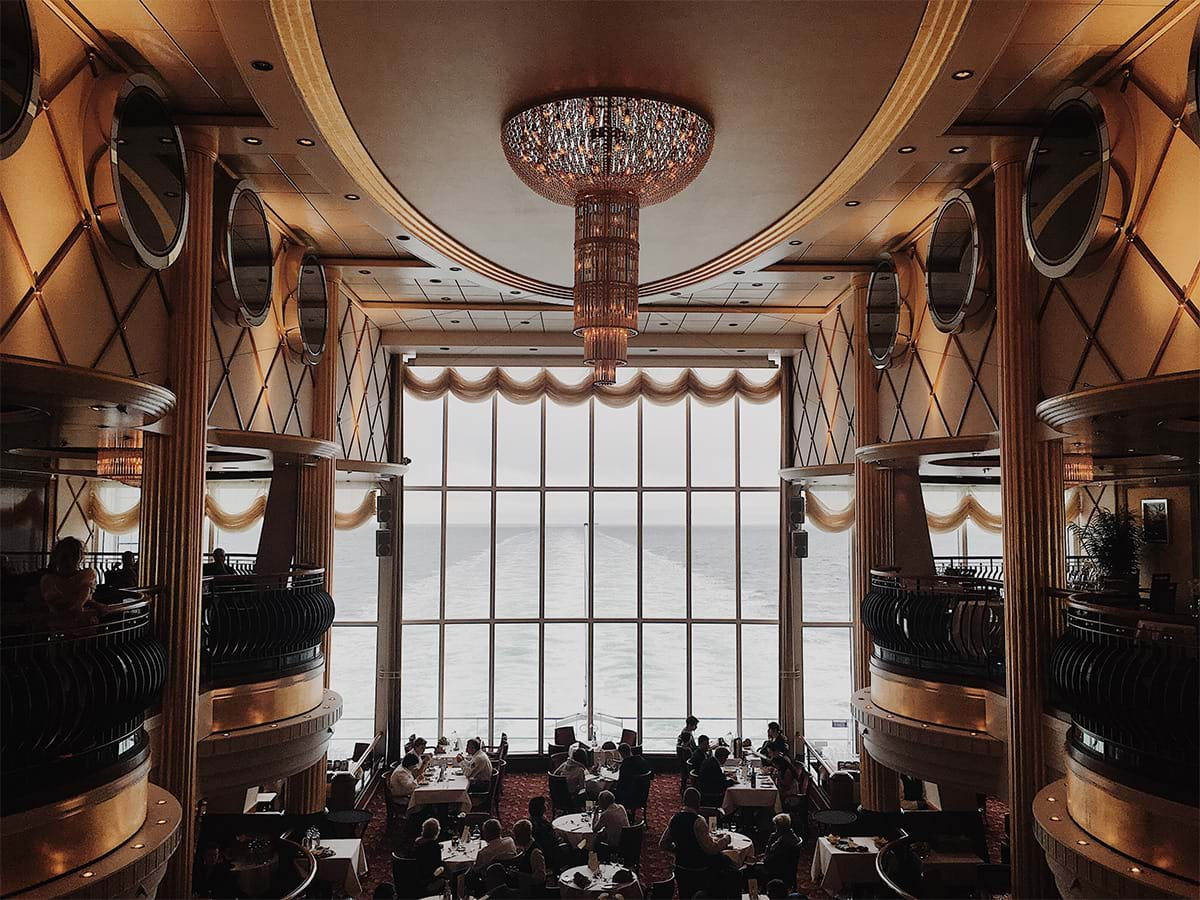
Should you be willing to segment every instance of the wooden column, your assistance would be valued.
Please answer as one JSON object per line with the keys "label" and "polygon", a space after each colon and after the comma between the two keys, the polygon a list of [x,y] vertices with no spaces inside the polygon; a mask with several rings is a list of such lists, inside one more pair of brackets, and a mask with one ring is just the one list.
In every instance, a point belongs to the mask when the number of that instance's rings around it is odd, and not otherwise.
{"label": "wooden column", "polygon": [[992,141],[992,166],[995,177],[995,231],[996,337],[999,349],[999,409],[1005,605],[1005,654],[1009,725],[1008,766],[1011,820],[1012,892],[1015,897],[1054,897],[1043,851],[1033,836],[1033,797],[1045,783],[1043,716],[1048,652],[1048,587],[1060,580],[1063,567],[1063,507],[1061,443],[1040,442],[1035,414],[1040,378],[1037,333],[1037,283],[1021,234],[1021,207],[1024,168],[1029,141],[1009,137]]}
{"label": "wooden column", "polygon": [[[892,472],[855,460],[855,521],[852,538],[851,592],[852,622],[852,677],[854,691],[868,686],[872,640],[861,618],[861,603],[869,588],[871,568],[890,565],[892,560],[893,507]],[[879,442],[878,373],[871,361],[867,346],[866,311],[869,274],[860,273],[853,276],[854,331],[852,340],[855,380],[855,403],[854,418],[856,447]],[[858,743],[861,777],[860,803],[864,809],[890,812],[899,808],[899,783],[896,773],[872,759],[859,737]]]}
{"label": "wooden column", "polygon": [[167,382],[178,398],[169,435],[145,435],[141,523],[141,581],[161,587],[155,611],[157,633],[166,650],[166,675],[162,700],[161,757],[157,762],[158,783],[173,794],[183,806],[180,848],[172,857],[158,893],[165,897],[190,897],[195,835],[196,783],[196,709],[198,696],[202,547],[207,415],[207,387],[211,305],[213,175],[218,146],[217,132],[212,128],[191,127],[182,129],[187,170],[188,232],[181,256],[168,275],[171,313],[168,338]]}
{"label": "wooden column", "polygon": [[[324,568],[324,588],[333,595],[333,553],[335,497],[335,460],[321,459],[315,463],[301,467],[297,524],[297,558],[303,565]],[[339,353],[339,310],[340,270],[326,268],[325,272],[329,323],[325,351],[317,365],[313,367],[313,390],[311,436],[322,440],[337,441],[336,409],[337,361]],[[304,814],[318,812],[325,808],[327,791],[326,772],[327,757],[323,756],[318,762],[287,780],[286,807],[288,812]],[[327,631],[321,644],[325,662],[325,688],[330,687],[330,665],[331,631]]]}

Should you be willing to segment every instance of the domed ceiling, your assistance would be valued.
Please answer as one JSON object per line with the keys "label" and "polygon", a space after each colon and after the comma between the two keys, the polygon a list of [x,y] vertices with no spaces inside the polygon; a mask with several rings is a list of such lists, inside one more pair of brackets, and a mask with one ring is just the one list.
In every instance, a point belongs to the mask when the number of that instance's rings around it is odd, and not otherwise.
{"label": "domed ceiling", "polygon": [[642,211],[641,281],[651,281],[677,274],[721,255],[778,220],[815,189],[843,158],[878,111],[910,49],[926,6],[924,2],[757,3],[569,4],[546,2],[455,4],[377,2],[373,0],[314,0],[313,9],[322,51],[336,92],[357,136],[394,188],[428,220],[481,256],[522,275],[561,286],[572,283],[572,210],[536,196],[508,168],[498,134],[507,115],[546,96],[597,89],[645,92],[682,101],[708,116],[715,125],[715,150],[695,184],[671,200]]}

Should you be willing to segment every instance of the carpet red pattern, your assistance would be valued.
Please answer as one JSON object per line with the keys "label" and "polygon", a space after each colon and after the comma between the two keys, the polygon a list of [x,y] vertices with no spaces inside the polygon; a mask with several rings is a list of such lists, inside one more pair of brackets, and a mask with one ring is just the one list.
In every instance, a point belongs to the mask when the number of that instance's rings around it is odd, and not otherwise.
{"label": "carpet red pattern", "polygon": [[[658,840],[669,819],[680,808],[678,776],[662,774],[653,779],[649,803],[647,836],[643,846],[641,876],[644,885],[669,878],[672,872],[673,856],[658,848]],[[377,884],[391,881],[391,853],[395,851],[405,855],[410,848],[412,838],[386,834],[385,806],[381,787],[375,794],[368,808],[374,815],[364,834],[364,847],[370,871],[362,880],[364,892],[361,896],[369,898]],[[509,832],[513,823],[526,816],[529,799],[538,794],[549,797],[545,774],[512,774],[505,778],[500,817],[505,833]],[[810,880],[813,842],[811,837],[805,840],[798,870],[797,891],[812,898],[828,898],[832,896]],[[1003,831],[1003,819],[1007,810],[999,802],[989,799],[986,813],[990,854],[993,860],[999,859],[999,841]]]}

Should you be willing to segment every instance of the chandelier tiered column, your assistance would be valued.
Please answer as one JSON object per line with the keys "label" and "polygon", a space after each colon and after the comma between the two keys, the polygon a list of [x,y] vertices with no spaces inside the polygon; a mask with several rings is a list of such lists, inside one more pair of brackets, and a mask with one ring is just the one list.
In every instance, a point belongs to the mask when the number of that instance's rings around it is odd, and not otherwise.
{"label": "chandelier tiered column", "polygon": [[155,607],[155,626],[166,653],[166,673],[162,701],[160,753],[156,761],[157,783],[177,797],[183,809],[180,849],[172,856],[158,894],[165,897],[190,897],[195,838],[197,725],[196,710],[199,688],[202,544],[205,486],[208,356],[212,299],[213,177],[219,139],[215,129],[195,127],[182,130],[187,171],[188,235],[179,260],[168,274],[171,316],[169,322],[167,380],[177,399],[170,434],[147,433],[143,451],[140,582],[161,587]]}
{"label": "chandelier tiered column", "polygon": [[[862,601],[869,589],[871,568],[889,566],[893,560],[892,537],[894,525],[892,472],[855,459],[855,521],[852,539],[852,681],[855,692],[869,685],[872,638],[862,619]],[[879,441],[878,373],[872,362],[867,343],[867,299],[870,276],[861,272],[852,277],[854,328],[852,341],[855,381],[855,428],[856,446],[865,446]],[[899,808],[899,789],[897,774],[871,758],[859,736],[858,741],[861,777],[860,797],[863,808],[876,811],[893,811]]]}
{"label": "chandelier tiered column", "polygon": [[672,103],[640,97],[596,95],[572,97],[535,105],[512,116],[502,126],[502,143],[510,166],[526,185],[547,199],[575,208],[574,283],[573,298],[575,334],[584,340],[584,362],[593,367],[593,384],[615,384],[617,368],[626,364],[629,338],[637,334],[638,294],[639,215],[641,207],[667,200],[691,183],[705,165],[712,148],[712,123],[696,112]]}
{"label": "chandelier tiered column", "polygon": [[999,351],[999,410],[1005,606],[1005,658],[1009,732],[1008,757],[1012,891],[1015,897],[1054,897],[1044,852],[1034,837],[1032,803],[1037,791],[1046,783],[1043,724],[1049,652],[1049,587],[1061,584],[1065,560],[1062,457],[1061,442],[1041,441],[1035,413],[1040,379],[1037,333],[1038,294],[1035,274],[1022,238],[1021,205],[1028,140],[1008,138],[992,140],[992,164],[995,180],[996,335]]}

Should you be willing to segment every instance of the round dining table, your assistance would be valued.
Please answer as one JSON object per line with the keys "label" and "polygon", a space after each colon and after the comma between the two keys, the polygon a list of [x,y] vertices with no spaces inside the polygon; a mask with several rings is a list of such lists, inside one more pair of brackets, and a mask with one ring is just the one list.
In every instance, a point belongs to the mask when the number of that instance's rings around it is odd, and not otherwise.
{"label": "round dining table", "polygon": [[730,845],[722,852],[738,866],[745,865],[753,860],[755,853],[753,841],[747,835],[726,829],[717,829],[712,832],[714,839],[719,839],[723,836],[730,836]]}
{"label": "round dining table", "polygon": [[582,840],[589,849],[595,842],[595,832],[592,825],[592,815],[586,812],[562,815],[554,819],[552,825],[556,833],[560,837],[572,848],[578,848]]}
{"label": "round dining table", "polygon": [[[587,865],[582,865],[565,870],[558,878],[562,897],[588,898],[598,896],[605,893],[619,893],[626,898],[638,898],[642,896],[641,886],[636,877],[631,881],[618,884],[613,879],[616,873],[625,867],[612,863],[605,863],[600,865],[597,873],[593,874]],[[580,874],[587,883],[579,883],[575,878]]]}
{"label": "round dining table", "polygon": [[442,864],[448,873],[455,874],[469,870],[474,863],[479,851],[486,843],[480,838],[475,838],[463,843],[459,840],[447,840],[441,842],[441,854]]}
{"label": "round dining table", "polygon": [[588,773],[585,780],[585,789],[588,797],[594,799],[604,790],[613,790],[616,786],[619,773],[614,769],[601,768],[598,773]]}

